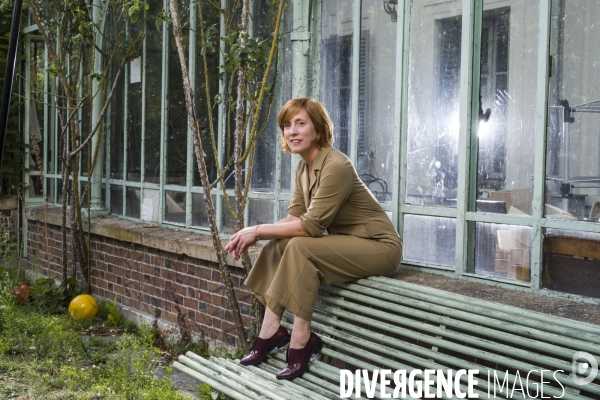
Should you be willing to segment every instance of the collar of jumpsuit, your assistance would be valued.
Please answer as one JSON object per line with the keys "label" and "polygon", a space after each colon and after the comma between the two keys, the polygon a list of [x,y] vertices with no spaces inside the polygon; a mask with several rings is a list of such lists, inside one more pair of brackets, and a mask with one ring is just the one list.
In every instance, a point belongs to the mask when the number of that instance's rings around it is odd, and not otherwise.
{"label": "collar of jumpsuit", "polygon": [[304,161],[304,165],[301,167],[304,169],[301,174],[303,192],[305,203],[306,208],[308,209],[310,202],[310,194],[312,189],[316,182],[318,174],[321,169],[326,157],[332,149],[332,146],[326,145],[320,149],[313,163],[313,167],[311,175],[309,179],[307,171],[308,171],[308,166]]}

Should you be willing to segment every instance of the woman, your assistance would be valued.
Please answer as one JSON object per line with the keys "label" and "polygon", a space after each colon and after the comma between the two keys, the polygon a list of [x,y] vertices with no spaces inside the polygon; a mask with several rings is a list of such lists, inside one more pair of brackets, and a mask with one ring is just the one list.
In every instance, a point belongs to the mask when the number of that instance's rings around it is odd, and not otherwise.
{"label": "woman", "polygon": [[[318,352],[322,346],[322,340],[310,330],[311,319],[320,285],[327,285],[375,275],[391,276],[396,271],[401,259],[401,240],[386,214],[372,194],[359,178],[350,160],[342,153],[332,148],[333,138],[333,125],[322,104],[307,98],[289,100],[278,115],[278,123],[282,131],[282,150],[299,154],[302,158],[296,172],[296,185],[288,210],[288,216],[273,224],[263,224],[246,228],[233,235],[225,248],[237,260],[248,247],[260,240],[268,239],[245,283],[266,307],[262,328],[254,343],[251,353],[240,361],[242,365],[258,364],[275,348],[291,343],[287,353],[287,367],[277,375],[277,379],[291,379],[303,374],[312,355]],[[285,308],[295,315],[292,336],[279,324]],[[329,234],[323,236],[325,229]]]}

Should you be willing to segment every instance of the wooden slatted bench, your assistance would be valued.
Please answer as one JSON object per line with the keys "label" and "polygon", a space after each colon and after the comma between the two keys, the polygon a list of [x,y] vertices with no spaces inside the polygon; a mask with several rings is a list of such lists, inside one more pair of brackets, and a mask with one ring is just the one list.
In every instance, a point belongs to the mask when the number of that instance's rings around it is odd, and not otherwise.
{"label": "wooden slatted bench", "polygon": [[[285,349],[272,353],[266,362],[250,367],[243,367],[238,362],[214,357],[208,361],[192,353],[181,356],[174,367],[234,399],[340,399],[340,370],[366,370],[405,370],[407,376],[414,370],[479,370],[474,393],[479,398],[492,398],[495,389],[497,398],[542,398],[538,388],[543,379],[543,397],[569,399],[600,398],[600,373],[592,383],[581,386],[573,380],[573,358],[576,352],[587,352],[600,363],[600,326],[593,325],[482,300],[387,278],[374,277],[344,284],[322,287],[313,321],[313,328],[325,341],[320,360],[312,361],[307,372],[292,381],[278,381],[274,376],[285,365]],[[467,393],[467,375],[461,375],[460,392]],[[373,398],[382,398],[378,383]],[[291,330],[291,321],[284,318],[283,326]],[[387,376],[392,380],[387,393],[391,394],[394,386],[392,375]],[[368,398],[363,386],[360,398]],[[356,398],[353,391],[350,398]]]}

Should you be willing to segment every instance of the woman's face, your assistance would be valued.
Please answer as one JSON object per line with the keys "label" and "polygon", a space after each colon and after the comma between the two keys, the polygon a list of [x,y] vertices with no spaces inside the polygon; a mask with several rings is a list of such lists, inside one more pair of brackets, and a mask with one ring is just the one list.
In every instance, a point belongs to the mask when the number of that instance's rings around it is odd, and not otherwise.
{"label": "woman's face", "polygon": [[311,120],[307,113],[303,108],[290,121],[284,125],[284,136],[291,151],[302,156],[304,155],[308,155],[314,151],[318,150],[317,141],[317,133]]}

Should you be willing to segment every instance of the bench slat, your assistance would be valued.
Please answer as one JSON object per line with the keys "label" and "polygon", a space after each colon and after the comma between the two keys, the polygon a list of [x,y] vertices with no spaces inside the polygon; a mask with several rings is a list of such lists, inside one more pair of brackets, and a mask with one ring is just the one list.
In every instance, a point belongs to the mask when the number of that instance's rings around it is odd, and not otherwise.
{"label": "bench slat", "polygon": [[[538,321],[544,324],[544,329],[553,329],[553,327],[558,326],[569,329],[573,329],[579,332],[585,332],[590,334],[589,340],[600,343],[600,339],[599,326],[566,318],[533,311],[499,303],[495,303],[485,300],[454,293],[393,279],[382,277],[370,277],[355,282],[363,284],[369,281],[380,283],[395,288],[392,289],[395,293],[405,295],[409,297],[418,296],[419,299],[427,298],[428,301],[443,305],[448,305],[447,300],[453,301],[462,304],[467,304],[475,309],[480,309],[477,312],[483,315],[489,315],[490,311],[494,312],[497,318],[509,321],[514,321],[514,316],[519,317],[519,323],[533,327],[535,327],[529,323],[533,320]],[[475,300],[476,304],[472,304]]]}
{"label": "bench slat", "polygon": [[[585,351],[596,356],[600,355],[600,347],[596,344],[541,331],[511,323],[499,321],[481,316],[471,316],[467,313],[441,306],[428,304],[415,300],[405,300],[404,298],[387,293],[383,294],[376,290],[366,288],[356,285],[347,285],[356,290],[361,290],[361,293],[335,287],[323,287],[322,290],[341,297],[345,297],[391,311],[453,327],[459,330],[470,330],[479,334],[486,334],[498,340],[505,340],[524,347],[535,347],[539,350],[560,354],[570,359],[576,351]],[[354,309],[359,312],[367,308],[362,305],[362,309]],[[560,344],[568,349],[555,345]],[[417,311],[416,307],[423,307]],[[452,314],[452,318],[445,316]],[[510,332],[514,335],[506,335]]]}
{"label": "bench slat", "polygon": [[[199,364],[207,368],[219,373],[224,377],[244,387],[247,387],[265,395],[269,398],[275,400],[287,400],[276,393],[281,391],[281,387],[277,388],[267,382],[260,381],[259,385],[256,379],[243,379],[243,375],[247,378],[247,374],[243,374],[241,370],[237,370],[231,366],[228,368],[222,366],[214,359],[208,360],[191,352],[186,352],[186,358],[194,363]],[[196,369],[194,364],[189,363],[185,358],[180,361],[191,368]]]}
{"label": "bench slat", "polygon": [[205,374],[200,373],[178,362],[174,362],[173,367],[178,370],[185,373],[189,376],[193,377],[202,382],[208,384],[211,388],[224,394],[236,400],[251,400],[252,398],[245,395],[234,389],[230,388],[230,387],[210,378]]}
{"label": "bench slat", "polygon": [[[559,369],[568,370],[571,366],[571,364],[555,358],[550,357],[529,351],[498,344],[487,340],[476,337],[458,333],[435,326],[408,320],[402,322],[414,323],[415,327],[421,330],[427,330],[437,336],[430,336],[421,334],[412,330],[400,327],[396,325],[388,324],[376,320],[373,324],[380,328],[384,328],[389,331],[398,334],[435,346],[458,352],[466,351],[466,354],[475,357],[479,356],[479,350],[450,341],[442,339],[442,335],[463,342],[467,342],[491,350],[495,350],[502,354],[517,355],[521,358],[526,360],[537,359],[544,360],[543,365],[547,365]],[[387,340],[387,336],[362,328],[354,326],[347,326],[342,322],[333,318],[328,318],[321,315],[315,315],[315,319],[360,334],[375,339],[382,340]],[[354,314],[334,307],[321,305],[320,307],[329,313],[343,318],[352,319],[358,322],[365,323],[370,325],[369,320],[364,317],[358,317]],[[432,352],[432,356],[437,356],[439,352]],[[394,322],[400,322],[397,318]]]}
{"label": "bench slat", "polygon": [[[415,369],[394,360],[387,359],[364,350],[365,348],[385,354],[396,359],[405,360],[410,363],[419,365],[423,369],[438,369],[445,370],[452,366],[456,369],[478,369],[482,375],[492,374],[495,370],[491,368],[453,356],[438,352],[380,334],[374,333],[362,328],[346,323],[332,319],[325,319],[328,324],[336,326],[343,326],[344,332],[329,327],[320,323],[314,323],[314,327],[325,333],[338,337],[342,340],[352,342],[352,346],[331,338],[322,338],[328,344],[347,351],[381,363],[377,368],[386,367],[393,370],[404,370],[411,371]],[[496,358],[503,365],[523,371],[537,370],[538,366],[489,353],[478,352],[477,357],[493,362]],[[566,386],[576,386],[572,378],[563,374],[556,374],[556,379]],[[592,384],[585,386],[589,392],[600,394],[600,386]],[[398,350],[398,348],[419,354],[427,358],[416,357]],[[468,354],[469,350],[468,346],[461,346],[460,350],[461,354]],[[389,347],[380,343],[372,342],[366,338],[371,339],[375,338],[395,348]],[[548,390],[548,394],[555,394],[559,397],[562,392]],[[498,371],[496,375],[501,379],[504,379],[505,373]],[[512,384],[515,382],[515,378],[508,376],[507,381]],[[351,331],[365,336],[348,335],[347,331]],[[445,365],[431,360],[445,361]],[[586,398],[582,397],[564,397],[567,398]],[[482,385],[487,382],[480,380]],[[468,380],[465,375],[462,380]],[[539,372],[533,375],[540,376]]]}

